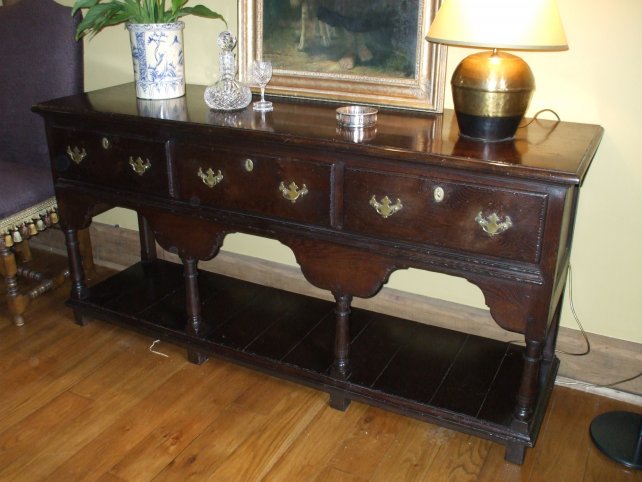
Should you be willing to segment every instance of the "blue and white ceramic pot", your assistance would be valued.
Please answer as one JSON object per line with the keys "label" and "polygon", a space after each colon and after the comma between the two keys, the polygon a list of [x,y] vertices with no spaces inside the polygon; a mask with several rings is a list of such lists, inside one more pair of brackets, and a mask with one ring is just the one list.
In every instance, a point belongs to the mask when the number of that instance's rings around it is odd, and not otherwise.
{"label": "blue and white ceramic pot", "polygon": [[180,21],[166,24],[128,24],[127,28],[130,35],[134,73],[137,97],[143,99],[169,99],[183,96],[185,92],[184,59],[183,50],[183,33],[184,23]]}

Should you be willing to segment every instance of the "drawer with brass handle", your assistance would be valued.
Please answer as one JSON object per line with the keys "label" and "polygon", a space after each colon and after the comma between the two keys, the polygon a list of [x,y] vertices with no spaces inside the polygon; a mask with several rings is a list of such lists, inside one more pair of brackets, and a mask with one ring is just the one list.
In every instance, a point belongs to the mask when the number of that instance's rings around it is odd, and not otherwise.
{"label": "drawer with brass handle", "polygon": [[211,206],[216,208],[251,212],[267,216],[323,225],[330,225],[330,191],[331,167],[327,164],[289,158],[272,157],[248,151],[179,143],[176,147],[176,177],[178,198],[194,204]]}
{"label": "drawer with brass handle", "polygon": [[366,170],[347,169],[345,174],[344,213],[344,230],[416,244],[429,245],[533,263],[538,261],[547,198],[545,193],[512,190],[470,182],[462,182],[428,176],[398,176]]}
{"label": "drawer with brass handle", "polygon": [[53,129],[53,146],[52,155],[55,177],[79,181],[127,190],[139,190],[160,195],[167,195],[168,189],[167,163],[164,143],[151,141],[104,132],[99,133],[61,129]]}

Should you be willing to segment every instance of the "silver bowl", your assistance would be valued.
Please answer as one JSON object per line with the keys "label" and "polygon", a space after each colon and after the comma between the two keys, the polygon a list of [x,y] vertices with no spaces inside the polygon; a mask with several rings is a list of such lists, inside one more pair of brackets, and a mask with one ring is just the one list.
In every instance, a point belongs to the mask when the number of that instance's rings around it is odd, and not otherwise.
{"label": "silver bowl", "polygon": [[341,137],[352,142],[357,143],[365,142],[373,140],[376,136],[377,132],[377,126],[363,128],[359,127],[360,128],[337,126],[336,133]]}
{"label": "silver bowl", "polygon": [[337,122],[340,126],[352,128],[363,128],[372,126],[376,124],[378,111],[376,108],[364,106],[353,105],[351,106],[345,106],[336,109],[336,118]]}

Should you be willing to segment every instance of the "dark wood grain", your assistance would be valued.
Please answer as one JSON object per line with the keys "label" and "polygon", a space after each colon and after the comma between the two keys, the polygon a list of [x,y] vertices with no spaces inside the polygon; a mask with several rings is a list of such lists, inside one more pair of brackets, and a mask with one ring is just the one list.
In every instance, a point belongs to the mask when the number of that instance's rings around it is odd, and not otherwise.
{"label": "dark wood grain", "polygon": [[[542,121],[528,125],[510,142],[487,143],[459,138],[453,115],[381,110],[375,135],[356,143],[336,128],[334,105],[276,98],[273,111],[263,118],[249,109],[230,113],[209,111],[202,100],[203,87],[188,86],[181,120],[150,117],[139,111],[131,84],[38,104],[33,109],[45,118],[59,211],[66,236],[73,281],[71,302],[79,323],[93,315],[187,346],[189,359],[199,364],[212,353],[329,391],[332,406],[345,410],[350,400],[361,400],[507,443],[507,458],[519,464],[537,436],[557,367],[554,349],[580,187],[603,134],[600,126]],[[411,267],[463,277],[481,289],[494,320],[503,328],[523,335],[527,347],[516,356],[513,348],[469,335],[351,310],[352,298],[375,296],[393,271]],[[241,232],[276,239],[291,248],[307,281],[333,294],[335,304],[222,279],[202,279],[197,262],[215,257],[228,233]],[[87,289],[76,233],[90,223],[92,216],[114,205],[136,210],[140,221],[142,262],[92,290]],[[183,260],[184,268],[155,261],[154,242]],[[81,159],[71,151],[87,153]]]}
{"label": "dark wood grain", "polygon": [[453,363],[463,346],[468,335],[461,333],[435,328],[435,331],[429,332],[422,330],[421,326],[411,325],[407,333],[402,333],[402,346],[373,385],[374,389],[395,394],[402,397],[422,402],[429,401],[445,379]]}
{"label": "dark wood grain", "polygon": [[[507,350],[507,345],[493,342],[477,336],[469,335],[459,352],[442,384],[428,402],[439,407],[446,407],[457,412],[473,416],[477,416],[485,405],[494,381],[497,376]],[[474,365],[474,371],[469,368]]]}
{"label": "dark wood grain", "polygon": [[[376,137],[364,144],[356,145],[336,131],[335,104],[317,104],[285,99],[274,100],[274,111],[267,115],[265,122],[259,122],[257,115],[250,110],[228,114],[211,112],[203,101],[204,86],[188,85],[184,105],[185,121],[176,121],[147,118],[150,124],[164,125],[173,124],[172,129],[185,129],[194,124],[216,128],[238,129],[246,133],[246,137],[270,140],[275,136],[286,139],[290,143],[306,147],[320,143],[327,149],[371,154],[378,151],[384,158],[393,153],[419,165],[440,165],[446,156],[456,166],[479,172],[503,174],[508,170],[517,177],[537,177],[545,181],[579,183],[584,177],[603,131],[600,126],[541,120],[519,130],[514,141],[489,143],[459,137],[454,111],[446,110],[443,115],[408,112],[381,109],[378,118]],[[135,122],[140,115],[133,83],[91,92],[81,96],[47,103],[38,107],[40,112],[81,113],[86,120],[84,126],[91,126],[89,121],[109,115],[132,117],[128,122]]]}

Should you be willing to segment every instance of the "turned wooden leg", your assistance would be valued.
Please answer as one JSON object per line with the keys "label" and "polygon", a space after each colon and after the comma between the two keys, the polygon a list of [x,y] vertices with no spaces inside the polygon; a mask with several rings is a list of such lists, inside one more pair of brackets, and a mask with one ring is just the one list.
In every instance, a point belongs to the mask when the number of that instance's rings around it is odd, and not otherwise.
{"label": "turned wooden leg", "polygon": [[95,271],[95,267],[93,257],[93,252],[90,235],[89,228],[85,228],[77,231],[79,248],[83,269],[86,276],[91,276]]}
{"label": "turned wooden leg", "polygon": [[23,241],[18,243],[14,246],[16,259],[21,263],[26,263],[32,260],[32,255],[29,243],[27,239],[23,239]]}
{"label": "turned wooden leg", "polygon": [[[198,281],[197,260],[193,258],[183,258],[186,295],[186,306],[187,316],[186,331],[189,335],[198,336],[201,330],[201,308]],[[192,348],[188,348],[188,360],[192,363],[200,365],[207,360],[207,356],[197,350]]]}
{"label": "turned wooden leg", "polygon": [[154,234],[146,218],[140,214],[138,214],[138,220],[141,251],[141,260],[145,262],[152,261],[157,259],[157,254]]}
{"label": "turned wooden leg", "polygon": [[533,413],[533,408],[537,399],[538,391],[539,373],[542,356],[542,342],[526,339],[526,348],[524,354],[524,365],[521,382],[517,396],[517,402],[514,414],[516,420],[523,422],[529,421]]}
{"label": "turned wooden leg", "polygon": [[7,303],[10,316],[16,326],[20,326],[24,325],[24,321],[23,314],[28,304],[29,298],[18,293],[17,266],[15,256],[12,250],[5,245],[4,242],[0,241],[0,266],[4,279],[6,290]]}
{"label": "turned wooden leg", "polygon": [[[336,301],[335,311],[336,319],[336,326],[334,350],[334,361],[331,370],[331,375],[336,378],[343,380],[347,380],[350,374],[349,349],[350,345],[349,324],[350,306],[352,299],[352,295],[340,294],[334,294]],[[341,410],[345,410],[351,401],[339,393],[333,392],[330,397],[330,405],[334,408]]]}
{"label": "turned wooden leg", "polygon": [[[70,296],[72,299],[79,300],[85,299],[89,293],[86,283],[85,276],[80,249],[77,229],[67,228],[64,231],[71,277],[72,283]],[[85,324],[85,319],[76,309],[74,311],[75,322],[81,326]]]}
{"label": "turned wooden leg", "polygon": [[544,363],[550,364],[555,357],[555,350],[559,328],[560,319],[563,299],[563,292],[558,302],[555,313],[548,331],[543,350],[543,359]]}
{"label": "turned wooden leg", "polygon": [[[527,339],[524,355],[524,366],[515,409],[511,428],[524,434],[528,434],[530,430],[530,422],[534,411],[534,407],[537,400],[539,389],[539,378],[540,368],[542,361],[542,352],[543,346],[541,342]],[[524,459],[525,453],[527,447],[523,444],[510,442],[506,444],[505,460],[517,464],[522,464]]]}

